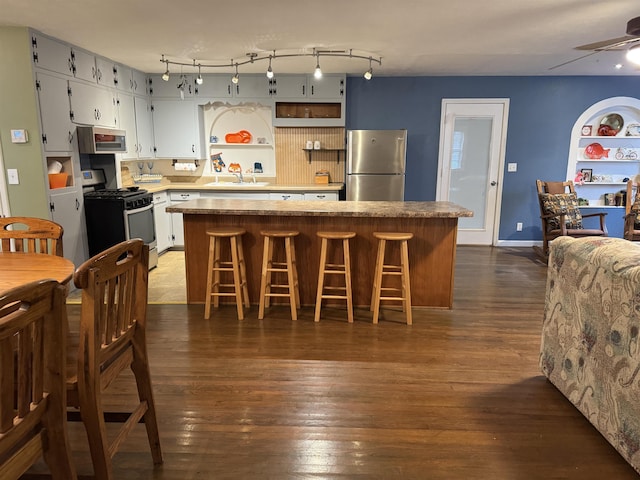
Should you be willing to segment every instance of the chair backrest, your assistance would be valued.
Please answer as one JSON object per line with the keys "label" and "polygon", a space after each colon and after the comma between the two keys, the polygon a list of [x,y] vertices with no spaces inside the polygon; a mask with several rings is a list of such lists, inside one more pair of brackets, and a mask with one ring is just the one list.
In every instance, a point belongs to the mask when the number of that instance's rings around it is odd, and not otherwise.
{"label": "chair backrest", "polygon": [[561,182],[557,181],[546,182],[541,180],[536,180],[537,190],[538,194],[547,193],[552,194],[575,193],[575,189],[573,181],[565,181]]}
{"label": "chair backrest", "polygon": [[626,193],[625,214],[629,214],[632,208],[633,204],[640,200],[640,191],[638,188],[638,183],[632,179],[627,182]]}
{"label": "chair backrest", "polygon": [[30,217],[2,217],[0,220],[0,251],[10,251],[44,253],[60,256],[63,256],[63,246],[62,242],[63,230],[62,226],[49,220]]}
{"label": "chair backrest", "polygon": [[64,396],[65,388],[63,322],[67,320],[64,311],[65,288],[54,280],[45,280],[24,285],[0,294],[0,479],[17,479],[43,455],[48,463],[54,478],[75,478],[75,471],[69,456]]}
{"label": "chair backrest", "polygon": [[101,381],[104,389],[119,371],[128,366],[123,362],[119,363],[114,360],[126,352],[131,345],[134,335],[144,335],[148,289],[148,246],[140,239],[133,239],[118,244],[89,259],[77,268],[74,274],[74,285],[82,290],[82,299],[80,333],[80,342],[78,356],[78,374],[87,374],[86,382],[91,383]]}

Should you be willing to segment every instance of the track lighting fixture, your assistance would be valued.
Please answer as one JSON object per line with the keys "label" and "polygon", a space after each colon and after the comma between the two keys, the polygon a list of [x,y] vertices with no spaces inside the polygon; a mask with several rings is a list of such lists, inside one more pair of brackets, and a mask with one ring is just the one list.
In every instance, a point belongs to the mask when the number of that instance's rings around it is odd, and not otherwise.
{"label": "track lighting fixture", "polygon": [[232,83],[237,84],[239,83],[238,65],[238,63],[237,62],[235,65],[235,73],[233,77],[232,78]]}
{"label": "track lighting fixture", "polygon": [[272,79],[274,77],[274,73],[271,65],[272,57],[270,54],[269,59],[269,65],[267,70],[266,75],[268,79]]}
{"label": "track lighting fixture", "polygon": [[317,60],[316,65],[314,72],[314,76],[317,80],[318,79],[322,78],[322,71],[319,64],[319,54],[316,55]]}
{"label": "track lighting fixture", "polygon": [[371,79],[373,75],[372,64],[372,59],[370,56],[369,61],[369,69],[364,73],[364,77],[366,80],[370,80]]}
{"label": "track lighting fixture", "polygon": [[626,54],[626,59],[635,64],[640,64],[640,45],[637,45],[630,48],[629,49]]}
{"label": "track lighting fixture", "polygon": [[[201,65],[198,65],[198,75],[195,81],[197,85],[202,85],[204,81],[202,76],[201,73]],[[195,65],[195,58],[194,60],[194,67]]]}
{"label": "track lighting fixture", "polygon": [[[198,67],[198,75],[195,82],[200,85],[204,82],[201,73],[201,68],[234,68],[235,72],[232,78],[232,82],[236,85],[239,81],[239,76],[238,67],[257,61],[268,60],[269,64],[265,75],[270,79],[274,77],[274,73],[272,67],[272,60],[275,59],[297,57],[314,57],[316,60],[316,66],[314,71],[314,75],[317,79],[322,77],[322,71],[320,67],[320,57],[345,57],[355,59],[369,60],[369,68],[364,74],[365,79],[370,80],[373,75],[372,62],[382,65],[382,57],[377,58],[367,55],[353,54],[352,50],[323,50],[314,48],[312,52],[299,53],[298,51],[291,53],[276,53],[275,49],[272,53],[262,55],[254,52],[246,54],[247,58],[246,60],[234,62],[233,58],[230,63],[213,64],[197,63],[195,59],[192,63],[185,63],[178,61],[171,61],[165,58],[164,53],[160,61],[166,65],[166,69],[161,78],[165,81],[169,81],[169,64],[174,65]],[[640,57],[640,50],[637,55]]]}
{"label": "track lighting fixture", "polygon": [[161,61],[165,63],[166,65],[166,69],[162,76],[162,80],[165,81],[165,82],[169,80],[170,75],[169,74],[169,60],[165,60],[164,55],[163,55]]}

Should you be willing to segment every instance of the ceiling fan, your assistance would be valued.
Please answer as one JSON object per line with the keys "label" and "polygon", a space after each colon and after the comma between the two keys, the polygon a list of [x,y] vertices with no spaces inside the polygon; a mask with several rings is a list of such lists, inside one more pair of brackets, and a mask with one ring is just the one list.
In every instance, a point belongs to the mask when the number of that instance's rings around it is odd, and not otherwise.
{"label": "ceiling fan", "polygon": [[627,22],[626,34],[625,36],[583,45],[574,48],[577,50],[588,51],[591,52],[574,59],[562,63],[549,68],[551,70],[564,66],[603,51],[610,51],[627,49],[629,46],[633,46],[638,43],[640,47],[640,17],[635,17]]}

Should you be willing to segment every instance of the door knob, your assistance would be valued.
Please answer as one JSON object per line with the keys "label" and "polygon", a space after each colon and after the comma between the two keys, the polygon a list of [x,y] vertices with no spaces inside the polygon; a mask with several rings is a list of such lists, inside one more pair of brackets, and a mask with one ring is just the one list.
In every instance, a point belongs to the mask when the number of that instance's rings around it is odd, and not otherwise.
{"label": "door knob", "polygon": [[492,186],[496,186],[497,184],[497,182],[495,181],[493,181],[489,184]]}

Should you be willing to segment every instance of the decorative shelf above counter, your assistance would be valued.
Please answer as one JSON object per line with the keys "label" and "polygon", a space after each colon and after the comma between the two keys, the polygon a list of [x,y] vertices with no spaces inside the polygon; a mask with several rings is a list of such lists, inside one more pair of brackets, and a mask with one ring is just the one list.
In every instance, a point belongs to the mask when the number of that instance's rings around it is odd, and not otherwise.
{"label": "decorative shelf above counter", "polygon": [[314,152],[318,153],[323,152],[335,152],[337,157],[337,163],[341,162],[340,161],[340,152],[344,153],[346,151],[344,148],[338,149],[329,148],[313,149],[305,149],[307,148],[303,149],[307,154],[308,158],[308,162],[311,163],[313,155]]}

